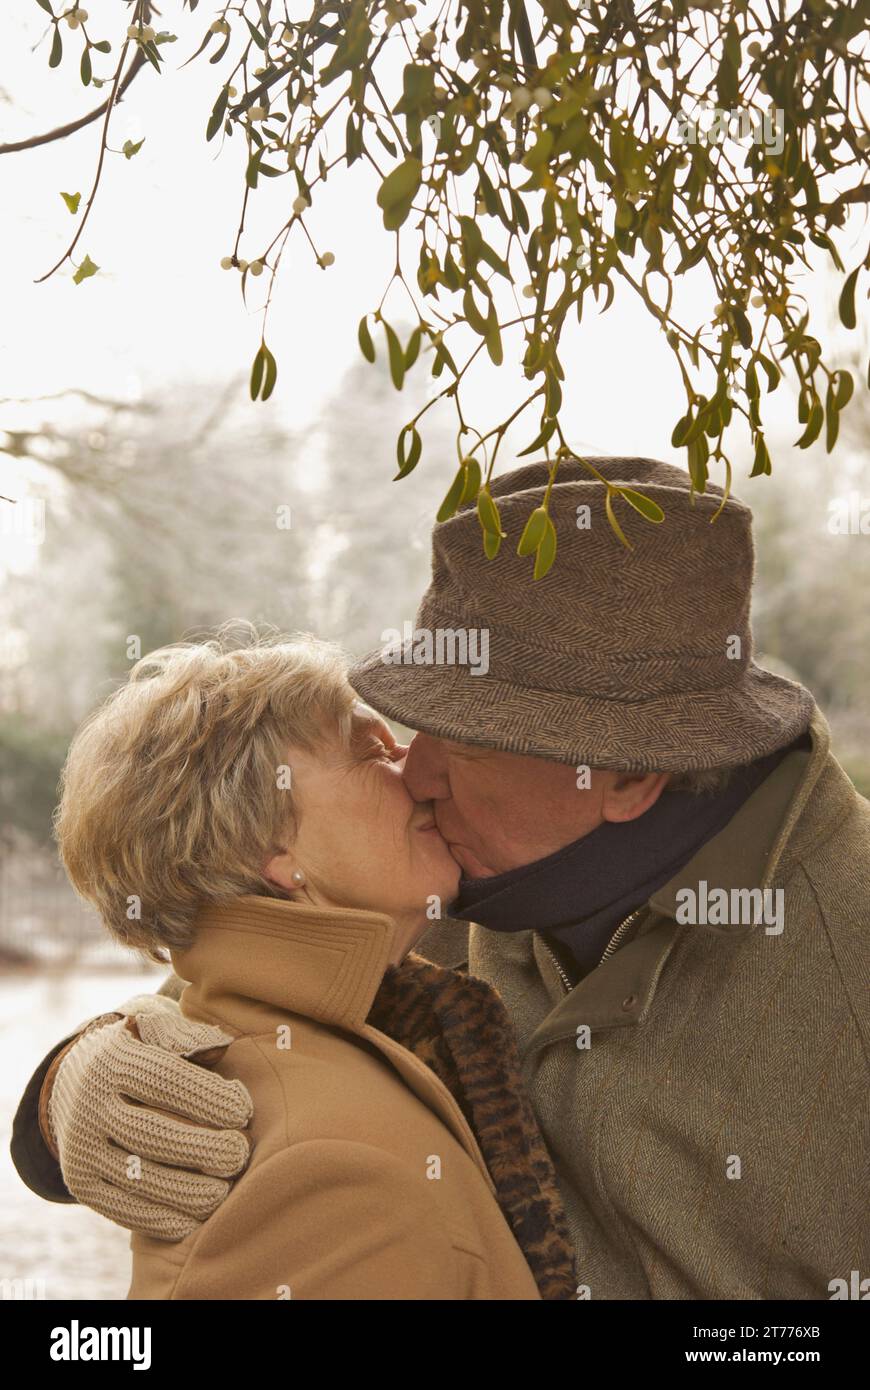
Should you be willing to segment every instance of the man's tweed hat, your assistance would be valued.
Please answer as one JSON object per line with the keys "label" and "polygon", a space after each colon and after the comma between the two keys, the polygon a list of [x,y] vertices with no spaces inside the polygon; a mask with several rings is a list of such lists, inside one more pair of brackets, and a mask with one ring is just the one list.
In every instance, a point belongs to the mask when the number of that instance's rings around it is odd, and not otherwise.
{"label": "man's tweed hat", "polygon": [[349,677],[359,695],[381,713],[419,731],[448,739],[577,765],[634,771],[685,771],[748,763],[790,743],[808,726],[815,704],[808,690],[753,663],[749,611],[754,562],[750,509],[731,496],[713,525],[709,524],[724,496],[717,486],[693,498],[685,471],[648,458],[595,458],[589,460],[608,482],[637,488],[661,506],[666,520],[650,523],[618,496],[613,504],[632,551],[619,544],[605,516],[605,486],[576,459],[560,463],[549,506],[559,542],[555,564],[542,580],[532,580],[533,558],[516,556],[516,546],[530,512],[542,502],[550,470],[545,463],[530,464],[503,475],[491,484],[507,537],[494,560],[485,557],[474,503],[434,528],[432,578],[416,617],[417,630],[487,631],[490,663],[485,674],[466,664],[414,664],[407,640],[401,661],[389,645],[356,662]]}

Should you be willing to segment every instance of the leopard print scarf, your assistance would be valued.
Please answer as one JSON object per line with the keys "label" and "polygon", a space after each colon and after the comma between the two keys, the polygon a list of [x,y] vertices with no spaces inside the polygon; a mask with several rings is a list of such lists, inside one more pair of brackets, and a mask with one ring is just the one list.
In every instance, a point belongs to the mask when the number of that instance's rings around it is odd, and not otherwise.
{"label": "leopard print scarf", "polygon": [[458,1103],[477,1140],[495,1186],[498,1202],[532,1271],[543,1299],[575,1299],[576,1283],[573,1254],[554,1169],[522,1083],[520,1059],[510,1021],[500,996],[483,980],[432,963],[411,952],[399,966],[389,966],[366,1021],[414,1053],[443,1081]]}

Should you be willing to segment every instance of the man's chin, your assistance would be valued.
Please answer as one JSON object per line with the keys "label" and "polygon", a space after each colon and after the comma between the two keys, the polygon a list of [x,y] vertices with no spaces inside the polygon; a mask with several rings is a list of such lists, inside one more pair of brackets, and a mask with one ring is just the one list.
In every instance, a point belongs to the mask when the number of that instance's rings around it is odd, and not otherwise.
{"label": "man's chin", "polygon": [[460,866],[462,873],[462,879],[460,883],[467,879],[476,879],[494,876],[496,871],[484,863],[470,850],[464,846],[448,842],[448,847],[453,857]]}

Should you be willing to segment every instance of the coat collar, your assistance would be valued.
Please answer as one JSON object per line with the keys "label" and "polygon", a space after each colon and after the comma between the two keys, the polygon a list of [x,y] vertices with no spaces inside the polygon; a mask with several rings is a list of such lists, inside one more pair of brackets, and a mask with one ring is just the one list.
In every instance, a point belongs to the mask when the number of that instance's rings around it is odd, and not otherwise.
{"label": "coat collar", "polygon": [[[708,841],[666,885],[653,894],[636,936],[561,998],[531,1036],[526,1054],[527,1063],[546,1045],[575,1034],[578,1023],[587,1024],[592,1031],[635,1024],[644,1018],[652,1002],[662,970],[682,929],[731,933],[752,931],[752,927],[739,925],[679,928],[676,923],[677,895],[685,886],[697,889],[701,879],[720,889],[769,887],[782,860],[799,819],[830,756],[830,731],[826,720],[816,706],[809,728],[811,747],[790,752],[746,802],[721,832]],[[540,971],[556,992],[560,988],[536,934],[530,933],[533,953]]]}
{"label": "coat collar", "polygon": [[201,911],[195,922],[195,939],[189,948],[171,952],[176,973],[191,984],[184,1000],[198,1012],[219,1018],[242,1034],[270,1028],[276,1017],[291,1013],[355,1032],[361,1031],[389,961],[397,925],[388,915],[350,909],[327,909],[249,894],[222,906],[211,906]]}
{"label": "coat collar", "polygon": [[770,885],[789,839],[828,757],[830,746],[830,729],[820,710],[816,707],[808,730],[812,747],[795,750],[785,757],[722,830],[708,841],[676,875],[650,898],[649,906],[655,913],[671,918],[676,917],[678,892],[685,887],[696,888],[701,880],[726,890],[757,887],[763,889]]}
{"label": "coat collar", "polygon": [[269,1032],[295,1014],[360,1036],[383,1054],[417,1097],[440,1117],[471,1157],[491,1193],[496,1189],[473,1131],[451,1091],[421,1059],[383,1032],[366,1022],[392,954],[397,925],[388,915],[347,909],[324,909],[249,894],[223,906],[205,908],[196,919],[194,943],[187,949],[170,952],[177,975],[187,983],[181,1001],[185,1015],[218,1023],[241,1036]]}

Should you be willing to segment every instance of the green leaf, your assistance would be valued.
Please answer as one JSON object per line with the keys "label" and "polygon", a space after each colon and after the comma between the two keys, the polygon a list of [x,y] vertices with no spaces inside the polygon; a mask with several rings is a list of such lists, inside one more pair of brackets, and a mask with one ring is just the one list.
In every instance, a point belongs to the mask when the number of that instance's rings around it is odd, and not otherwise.
{"label": "green leaf", "polygon": [[466,288],[463,298],[463,312],[468,325],[481,337],[485,337],[487,329],[487,319],[479,312],[471,285]]}
{"label": "green leaf", "polygon": [[536,580],[543,578],[552,566],[555,559],[557,546],[557,537],[555,528],[551,518],[547,516],[544,534],[539,544],[534,568],[533,577]]}
{"label": "green leaf", "polygon": [[472,455],[463,460],[463,467],[465,471],[465,483],[460,500],[460,505],[464,505],[477,498],[480,488],[482,477],[481,467],[477,459]]}
{"label": "green leaf", "polygon": [[809,447],[818,437],[824,424],[825,414],[821,401],[815,401],[811,407],[807,424],[803,434],[795,443],[795,446],[803,449]]}
{"label": "green leaf", "polygon": [[506,534],[502,530],[497,506],[486,486],[479,493],[477,501],[477,510],[479,519],[483,530],[501,538]]}
{"label": "green leaf", "polygon": [[435,74],[431,63],[423,64],[412,63],[405,66],[403,70],[403,96],[393,109],[394,114],[419,115],[434,106],[434,96]]}
{"label": "green leaf", "polygon": [[130,139],[126,140],[122,148],[122,151],[128,161],[135,156],[142,147],[145,141],[145,136],[143,139],[137,142],[132,142]]}
{"label": "green leaf", "polygon": [[374,363],[376,359],[376,350],[367,323],[367,317],[365,314],[360,321],[358,331],[358,339],[360,348],[365,359],[371,363]]}
{"label": "green leaf", "polygon": [[839,430],[839,413],[832,398],[828,403],[826,413],[826,452],[830,453],[835,446]]}
{"label": "green leaf", "polygon": [[760,352],[756,354],[766,375],[768,384],[768,393],[773,392],[779,384],[781,379],[781,372],[775,363]]}
{"label": "green leaf", "polygon": [[322,85],[326,85],[344,72],[349,71],[360,63],[367,54],[372,32],[368,21],[367,0],[354,0],[346,25],[342,28],[339,24],[334,25],[341,36],[332,59],[322,70],[320,80]]}
{"label": "green leaf", "polygon": [[854,381],[851,373],[846,370],[841,370],[836,373],[837,382],[834,394],[834,402],[837,410],[842,410],[851,398],[854,391]]}
{"label": "green leaf", "polygon": [[267,40],[245,15],[244,17],[252,39],[259,49],[265,50],[267,46]]}
{"label": "green leaf", "polygon": [[228,86],[224,86],[221,90],[215,103],[206,128],[206,140],[211,141],[221,125],[228,105],[229,94]]}
{"label": "green leaf", "polygon": [[[393,479],[395,481],[407,476],[416,466],[421,456],[422,450],[422,441],[419,433],[414,425],[406,425],[399,434],[397,445],[397,457],[399,464],[399,471]],[[410,444],[406,451],[406,438],[410,434]]]}
{"label": "green leaf", "polygon": [[59,24],[56,25],[49,59],[49,66],[53,68],[57,67],[61,62],[63,54],[63,47]]}
{"label": "green leaf", "polygon": [[60,195],[64,201],[70,213],[74,215],[77,213],[82,195],[78,192],[73,194],[61,192]]}
{"label": "green leaf", "polygon": [[89,47],[85,46],[83,50],[80,66],[80,74],[83,85],[90,85],[92,77],[92,66]]}
{"label": "green leaf", "polygon": [[769,455],[763,435],[759,433],[756,437],[756,445],[753,466],[749,477],[758,476],[771,473],[772,469]]}
{"label": "green leaf", "polygon": [[101,53],[106,54],[111,53],[111,43],[107,39],[102,41],[98,41],[93,44],[92,47]]}
{"label": "green leaf", "polygon": [[73,277],[73,282],[78,285],[86,279],[95,275],[100,267],[93,263],[90,257],[86,255],[78,267]]}
{"label": "green leaf", "polygon": [[562,404],[562,390],[558,377],[552,367],[548,367],[545,374],[545,407],[547,416],[557,417]]}
{"label": "green leaf", "polygon": [[443,522],[451,518],[456,512],[461,504],[466,480],[466,469],[461,464],[435,516],[438,522]]}
{"label": "green leaf", "polygon": [[260,393],[265,367],[265,357],[262,345],[257,351],[252,366],[250,382],[250,393],[252,401],[258,399]]}
{"label": "green leaf", "polygon": [[544,423],[539,433],[529,446],[520,451],[516,457],[523,457],[535,452],[547,443],[555,431],[557,422],[554,418],[547,418]]}
{"label": "green leaf", "polygon": [[384,320],[384,327],[387,340],[390,371],[393,384],[398,391],[402,389],[404,377],[404,356],[398,336],[389,324]]}
{"label": "green leaf", "polygon": [[497,555],[501,546],[502,538],[500,534],[489,532],[483,532],[483,538],[484,552],[488,559],[494,559]]}
{"label": "green leaf", "polygon": [[397,230],[406,220],[422,178],[422,162],[414,157],[409,157],[391,171],[382,184],[377,195],[377,204],[383,211],[384,226],[388,230]]}
{"label": "green leaf", "polygon": [[665,520],[665,515],[661,507],[652,499],[633,489],[623,487],[618,489],[620,494],[634,509],[651,522],[660,523]]}
{"label": "green leaf", "polygon": [[704,492],[708,475],[707,462],[709,455],[709,448],[706,437],[703,431],[688,444],[688,467],[693,486],[697,492]]}
{"label": "green leaf", "polygon": [[856,327],[855,293],[857,278],[861,266],[855,268],[848,277],[843,287],[839,301],[839,314],[841,321],[847,328],[852,329]]}
{"label": "green leaf", "polygon": [[503,363],[503,349],[495,305],[491,302],[490,311],[485,324],[485,338],[487,350],[494,365],[499,366]]}
{"label": "green leaf", "polygon": [[628,549],[633,549],[633,547],[625,535],[617,519],[613,508],[612,499],[612,490],[608,488],[605,495],[605,506],[607,518],[610,525],[615,534],[622,544]]}
{"label": "green leaf", "polygon": [[517,547],[517,555],[522,556],[527,556],[537,551],[547,529],[548,513],[542,505],[531,512]]}
{"label": "green leaf", "polygon": [[277,362],[270,350],[264,344],[263,349],[265,356],[265,375],[262,396],[262,400],[265,401],[272,395],[277,378]]}
{"label": "green leaf", "polygon": [[405,372],[409,371],[414,364],[418,357],[421,343],[422,331],[419,324],[412,332],[405,350],[404,359],[404,366]]}
{"label": "green leaf", "polygon": [[53,12],[49,0],[36,0],[36,2],[42,9],[53,17]]}

